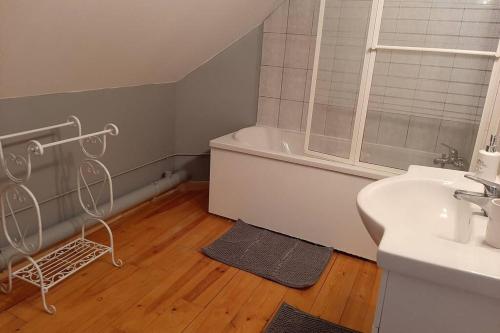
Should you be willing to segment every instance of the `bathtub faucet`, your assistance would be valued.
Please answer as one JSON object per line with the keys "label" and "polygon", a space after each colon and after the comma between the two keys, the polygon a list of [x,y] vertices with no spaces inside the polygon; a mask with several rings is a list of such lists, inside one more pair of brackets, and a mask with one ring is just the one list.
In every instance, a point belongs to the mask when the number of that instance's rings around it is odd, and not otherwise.
{"label": "bathtub faucet", "polygon": [[441,143],[441,145],[445,147],[449,150],[448,154],[443,153],[441,157],[439,158],[435,158],[433,161],[434,164],[440,164],[441,168],[445,168],[445,165],[450,164],[459,169],[460,170],[464,170],[466,165],[465,166],[465,162],[463,158],[459,156],[458,150],[449,145],[445,144],[446,143]]}
{"label": "bathtub faucet", "polygon": [[484,192],[477,192],[461,190],[456,190],[454,193],[454,197],[459,200],[464,200],[472,203],[477,205],[481,207],[485,215],[488,217],[489,207],[491,200],[496,198],[500,198],[500,184],[486,180],[470,174],[463,175],[466,178],[482,184],[484,187]]}

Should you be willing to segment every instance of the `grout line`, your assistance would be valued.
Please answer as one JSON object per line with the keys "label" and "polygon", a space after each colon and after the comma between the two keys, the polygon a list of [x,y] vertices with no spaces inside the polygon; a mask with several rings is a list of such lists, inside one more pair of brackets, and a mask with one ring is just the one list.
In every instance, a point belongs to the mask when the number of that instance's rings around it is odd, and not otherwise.
{"label": "grout line", "polygon": [[278,129],[280,126],[280,119],[282,103],[282,96],[283,86],[285,67],[285,62],[287,46],[288,34],[289,17],[290,11],[290,3],[288,3],[287,11],[285,40],[285,48],[283,56],[283,65],[281,78],[280,89],[280,98],[279,96],[280,101],[278,111],[276,126]]}
{"label": "grout line", "polygon": [[441,131],[443,121],[441,120],[439,123],[438,131],[437,134],[434,146],[434,150],[433,151],[437,153],[438,151],[438,144]]}

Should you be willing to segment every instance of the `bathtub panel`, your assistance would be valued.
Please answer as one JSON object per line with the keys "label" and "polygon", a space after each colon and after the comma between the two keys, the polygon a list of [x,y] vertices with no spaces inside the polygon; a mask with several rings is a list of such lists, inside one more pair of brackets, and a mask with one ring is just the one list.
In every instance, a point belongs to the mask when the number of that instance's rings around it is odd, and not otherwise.
{"label": "bathtub panel", "polygon": [[348,174],[227,150],[211,148],[211,166],[209,212],[233,219],[241,218],[248,223],[326,246],[331,246],[339,250],[375,261],[377,248],[364,227],[356,207],[356,198],[359,191],[374,180]]}

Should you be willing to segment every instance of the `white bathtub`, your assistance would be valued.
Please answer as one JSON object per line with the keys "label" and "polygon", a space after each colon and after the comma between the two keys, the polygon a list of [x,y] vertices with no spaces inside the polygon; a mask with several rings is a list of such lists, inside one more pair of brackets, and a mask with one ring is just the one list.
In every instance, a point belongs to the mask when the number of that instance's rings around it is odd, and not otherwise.
{"label": "white bathtub", "polygon": [[333,247],[339,250],[375,261],[377,248],[364,227],[357,211],[356,204],[357,194],[363,187],[386,175],[373,171],[341,163],[323,160],[307,156],[303,154],[304,137],[302,133],[264,127],[249,127],[211,141],[211,166],[209,212],[233,219],[240,218],[249,223],[315,243]]}

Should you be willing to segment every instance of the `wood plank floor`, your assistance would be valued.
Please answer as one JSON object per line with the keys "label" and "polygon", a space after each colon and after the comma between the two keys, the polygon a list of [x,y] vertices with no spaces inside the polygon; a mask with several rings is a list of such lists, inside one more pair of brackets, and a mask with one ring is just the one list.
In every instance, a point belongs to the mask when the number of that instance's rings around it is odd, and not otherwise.
{"label": "wood plank floor", "polygon": [[[9,295],[0,294],[0,332],[229,332],[260,332],[282,302],[286,302],[314,315],[362,332],[370,332],[375,310],[380,272],[374,263],[340,253],[335,253],[317,284],[309,289],[299,290],[288,288],[205,257],[200,248],[216,239],[231,227],[232,221],[207,213],[208,192],[204,190],[175,190],[170,194],[143,204],[112,223],[118,256],[126,262],[122,269],[113,268],[106,256],[48,292],[48,302],[57,306],[57,315],[51,316],[42,311],[37,289],[20,281],[15,281],[13,292]],[[94,240],[106,242],[106,234],[98,230],[89,237]]]}

